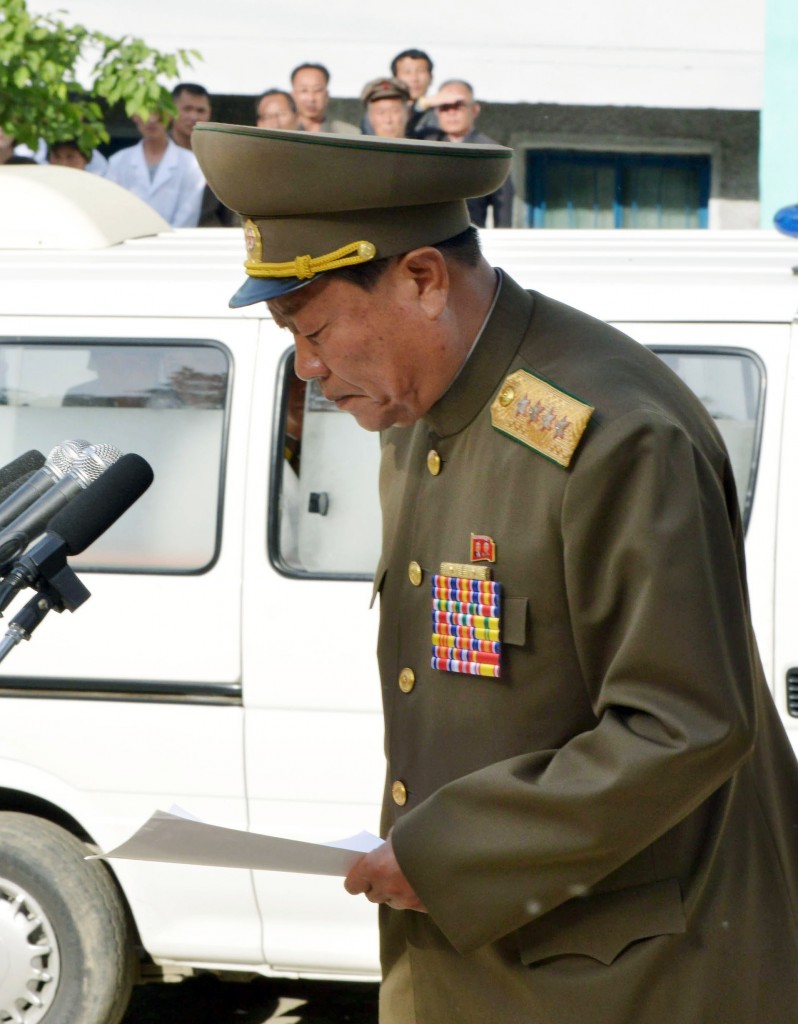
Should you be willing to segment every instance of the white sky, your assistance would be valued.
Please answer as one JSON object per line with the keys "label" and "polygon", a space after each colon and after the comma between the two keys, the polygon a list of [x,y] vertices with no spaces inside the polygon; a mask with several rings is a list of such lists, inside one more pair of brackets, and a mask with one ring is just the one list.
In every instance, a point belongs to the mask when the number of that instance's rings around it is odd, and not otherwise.
{"label": "white sky", "polygon": [[470,80],[483,100],[754,109],[761,104],[765,0],[534,0],[408,0],[392,5],[351,0],[222,0],[213,4],[199,0],[136,0],[124,4],[111,0],[29,0],[29,9],[41,14],[63,8],[62,18],[113,34],[136,34],[160,49],[196,48],[205,59],[182,77],[200,81],[213,93],[254,94],[273,86],[286,87],[290,70],[302,60],[320,61],[330,67],[333,95],[354,97],[366,81],[388,70],[390,59],[399,51],[414,45],[428,51],[434,60],[436,80],[459,76]]}

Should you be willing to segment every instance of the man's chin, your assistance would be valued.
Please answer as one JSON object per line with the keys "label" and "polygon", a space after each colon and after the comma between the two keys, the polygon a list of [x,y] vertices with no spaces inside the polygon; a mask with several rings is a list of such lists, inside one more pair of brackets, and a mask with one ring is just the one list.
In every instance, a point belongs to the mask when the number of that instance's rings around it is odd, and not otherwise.
{"label": "man's chin", "polygon": [[394,412],[373,412],[369,414],[363,414],[351,413],[358,424],[362,429],[373,432],[379,432],[394,427],[411,427],[420,417],[402,416]]}
{"label": "man's chin", "polygon": [[378,432],[397,424],[399,417],[398,410],[380,405],[365,397],[357,395],[358,396],[347,396],[335,401],[335,405],[338,409],[351,415],[362,429],[373,432]]}
{"label": "man's chin", "polygon": [[370,432],[379,432],[391,426],[395,425],[395,418],[385,415],[381,415],[373,410],[364,410],[361,412],[352,410],[351,414],[356,421],[359,427]]}

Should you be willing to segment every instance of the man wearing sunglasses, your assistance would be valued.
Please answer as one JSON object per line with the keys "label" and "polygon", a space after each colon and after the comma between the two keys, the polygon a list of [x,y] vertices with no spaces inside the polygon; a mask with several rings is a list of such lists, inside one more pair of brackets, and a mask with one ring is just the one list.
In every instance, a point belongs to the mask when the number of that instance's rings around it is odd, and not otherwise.
{"label": "man wearing sunglasses", "polygon": [[[425,133],[425,137],[437,139],[441,141],[496,144],[494,140],[476,129],[475,124],[481,108],[475,100],[472,86],[464,80],[450,80],[443,83],[436,96],[430,99],[429,105],[436,109],[440,130],[434,134]],[[468,200],[467,203],[472,222],[479,227],[486,227],[488,208],[493,209],[493,227],[511,227],[514,191],[512,181],[509,176],[501,187],[489,195]]]}

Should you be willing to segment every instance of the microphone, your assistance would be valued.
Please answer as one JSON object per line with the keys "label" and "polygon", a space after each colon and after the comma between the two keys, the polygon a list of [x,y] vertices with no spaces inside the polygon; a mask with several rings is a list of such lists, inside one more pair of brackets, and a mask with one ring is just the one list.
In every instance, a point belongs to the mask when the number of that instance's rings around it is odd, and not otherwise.
{"label": "microphone", "polygon": [[[30,506],[33,502],[56,484],[90,446],[88,441],[77,439],[63,442],[52,449],[45,461],[38,452],[28,452],[14,462],[21,462],[32,455],[37,456],[36,465],[26,465],[21,468],[19,476],[27,474],[26,479],[14,481],[15,486],[8,497],[4,492],[0,497],[0,528],[5,527]],[[1,472],[4,473],[12,467],[13,462]],[[31,468],[35,472],[27,473]]]}
{"label": "microphone", "polygon": [[0,532],[0,572],[5,572],[10,561],[16,558],[60,510],[118,460],[121,454],[118,449],[110,445],[89,445],[77,460],[64,473],[61,479],[51,486]]}
{"label": "microphone", "polygon": [[154,478],[153,470],[145,459],[133,452],[122,456],[92,484],[52,518],[47,525],[47,531],[61,535],[68,555],[80,554],[105,532],[148,489]]}
{"label": "microphone", "polygon": [[32,449],[15,459],[0,470],[0,509],[3,501],[45,464],[45,457],[38,451]]}
{"label": "microphone", "polygon": [[147,490],[153,479],[153,472],[149,464],[139,455],[130,453],[121,457],[47,523],[47,530],[16,563],[0,585],[0,613],[5,609],[20,589],[29,585],[41,591],[48,598],[48,607],[73,611],[91,595],[66,564],[66,556],[79,554],[89,546],[103,533]]}

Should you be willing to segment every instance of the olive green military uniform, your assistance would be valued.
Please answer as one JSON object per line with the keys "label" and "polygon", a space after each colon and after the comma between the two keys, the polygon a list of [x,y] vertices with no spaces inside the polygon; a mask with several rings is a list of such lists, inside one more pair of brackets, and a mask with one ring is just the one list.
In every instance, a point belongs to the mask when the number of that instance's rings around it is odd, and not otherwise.
{"label": "olive green military uniform", "polygon": [[[459,377],[420,423],[384,434],[381,487],[385,547],[376,582],[381,601],[380,656],[389,768],[385,815],[400,865],[430,914],[380,908],[384,975],[381,1018],[386,1024],[665,1024],[794,1024],[798,1017],[798,771],[761,672],[747,606],[742,531],[727,454],[703,406],[657,358],[610,327],[539,295],[530,296],[506,277],[483,334]],[[445,561],[469,563],[472,532],[495,540],[494,579],[503,585],[501,677],[494,680],[431,668],[431,577]],[[566,468],[492,426],[491,410],[508,376],[520,368],[596,408]]]}
{"label": "olive green military uniform", "polygon": [[[790,1024],[798,1020],[798,769],[762,677],[747,605],[741,525],[728,456],[702,404],[652,354],[603,324],[540,296],[531,297],[506,278],[476,348],[450,388],[415,427],[385,433],[381,479],[385,545],[376,583],[381,595],[380,657],[389,768],[385,815],[398,863],[430,914],[381,908],[383,1024]],[[336,136],[202,123],[191,140],[208,182],[226,205],[246,218],[247,279],[230,301],[236,307],[285,295],[337,268],[395,256],[457,236],[469,225],[466,199],[492,193],[508,175],[511,152],[500,147]],[[500,678],[433,669],[431,577],[445,561],[467,566],[494,551],[493,575],[502,588]]]}

